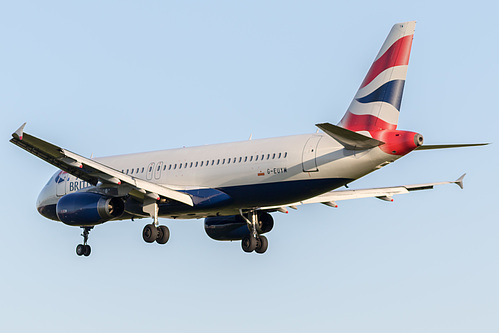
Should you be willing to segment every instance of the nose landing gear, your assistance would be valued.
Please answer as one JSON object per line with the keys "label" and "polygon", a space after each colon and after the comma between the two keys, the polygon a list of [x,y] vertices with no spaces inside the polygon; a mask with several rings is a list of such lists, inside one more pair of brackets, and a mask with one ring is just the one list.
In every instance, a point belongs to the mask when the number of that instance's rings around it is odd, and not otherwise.
{"label": "nose landing gear", "polygon": [[91,252],[91,247],[87,243],[90,230],[94,227],[83,227],[81,228],[85,230],[83,232],[81,235],[84,239],[83,244],[78,244],[76,248],[76,254],[79,256],[89,256]]}

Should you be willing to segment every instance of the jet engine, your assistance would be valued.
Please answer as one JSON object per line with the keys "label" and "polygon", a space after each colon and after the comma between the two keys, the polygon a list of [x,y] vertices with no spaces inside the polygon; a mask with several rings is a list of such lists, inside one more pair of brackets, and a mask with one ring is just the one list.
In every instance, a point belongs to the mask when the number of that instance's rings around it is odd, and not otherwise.
{"label": "jet engine", "polygon": [[[210,217],[206,218],[204,224],[207,235],[212,239],[221,241],[234,240],[240,240],[249,235],[250,233],[246,220],[241,215],[233,215],[229,216]],[[258,217],[257,230],[260,235],[271,231],[273,227],[274,223],[272,216],[265,212],[259,212]]]}
{"label": "jet engine", "polygon": [[116,218],[122,215],[124,211],[124,203],[123,199],[116,197],[108,197],[100,194],[88,192],[78,192],[74,193],[68,194],[59,199],[56,208],[56,213],[60,221],[68,225],[77,226],[88,226],[103,223],[111,219]]}

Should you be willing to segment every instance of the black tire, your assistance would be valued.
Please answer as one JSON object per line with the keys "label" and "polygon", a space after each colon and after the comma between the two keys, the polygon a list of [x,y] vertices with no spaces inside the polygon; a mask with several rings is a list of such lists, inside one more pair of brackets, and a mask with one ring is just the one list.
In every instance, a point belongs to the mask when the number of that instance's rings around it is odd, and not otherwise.
{"label": "black tire", "polygon": [[170,235],[170,233],[168,227],[162,225],[158,227],[158,237],[155,241],[159,244],[165,244],[168,242]]}
{"label": "black tire", "polygon": [[76,254],[79,256],[81,256],[85,254],[85,245],[81,244],[78,244],[76,248]]}
{"label": "black tire", "polygon": [[242,239],[241,244],[242,248],[244,252],[250,253],[255,250],[257,243],[256,239],[252,236],[246,236]]}
{"label": "black tire", "polygon": [[259,241],[255,250],[255,252],[261,254],[265,253],[268,248],[268,241],[266,237],[264,236],[260,236],[259,239]]}
{"label": "black tire", "polygon": [[144,227],[143,232],[143,238],[145,242],[150,243],[155,242],[158,237],[159,231],[158,233],[158,228],[152,224],[148,224]]}
{"label": "black tire", "polygon": [[91,248],[90,245],[84,245],[85,251],[83,255],[85,256],[89,256],[91,252]]}

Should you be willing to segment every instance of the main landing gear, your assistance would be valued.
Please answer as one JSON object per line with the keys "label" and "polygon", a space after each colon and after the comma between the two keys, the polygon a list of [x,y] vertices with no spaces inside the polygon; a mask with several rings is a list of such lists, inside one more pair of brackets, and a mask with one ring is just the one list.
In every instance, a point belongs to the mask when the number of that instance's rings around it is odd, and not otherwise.
{"label": "main landing gear", "polygon": [[241,244],[243,251],[247,253],[255,252],[261,254],[265,253],[268,248],[268,241],[266,237],[262,235],[259,235],[257,226],[258,224],[258,215],[256,209],[249,212],[249,219],[243,214],[241,210],[240,211],[241,216],[247,221],[248,227],[250,231],[250,235],[246,236],[242,239]]}
{"label": "main landing gear", "polygon": [[145,242],[150,243],[155,241],[160,244],[165,244],[169,240],[170,234],[169,229],[165,226],[159,225],[158,218],[158,211],[159,209],[156,201],[152,200],[148,200],[144,202],[144,206],[143,210],[147,213],[153,218],[153,224],[148,224],[144,227],[142,235]]}
{"label": "main landing gear", "polygon": [[89,256],[91,252],[91,247],[87,243],[90,230],[94,227],[83,227],[81,228],[85,230],[83,232],[81,235],[84,239],[83,244],[78,244],[76,248],[76,254],[79,256]]}
{"label": "main landing gear", "polygon": [[144,227],[142,235],[145,242],[150,243],[154,242],[155,241],[160,244],[166,244],[169,239],[170,233],[168,227],[161,225],[157,226],[153,223],[154,224],[148,224]]}

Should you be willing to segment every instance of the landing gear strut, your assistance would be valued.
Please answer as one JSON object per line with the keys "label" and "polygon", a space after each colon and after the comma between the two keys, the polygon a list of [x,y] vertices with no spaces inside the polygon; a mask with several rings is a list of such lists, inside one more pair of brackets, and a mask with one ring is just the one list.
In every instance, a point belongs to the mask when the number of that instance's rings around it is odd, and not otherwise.
{"label": "landing gear strut", "polygon": [[143,211],[147,213],[153,218],[153,224],[148,224],[144,227],[142,235],[145,242],[150,243],[155,241],[159,244],[165,244],[169,240],[170,234],[169,229],[165,226],[159,225],[158,218],[158,211],[159,209],[156,200],[145,200]]}
{"label": "landing gear strut", "polygon": [[250,219],[247,218],[240,209],[240,214],[245,220],[247,222],[250,233],[250,235],[244,237],[241,242],[241,245],[244,252],[250,253],[254,251],[257,253],[262,254],[267,251],[268,245],[268,241],[265,236],[259,235],[257,227],[258,221],[258,215],[256,210],[252,210],[248,213]]}
{"label": "landing gear strut", "polygon": [[85,230],[83,232],[81,235],[84,239],[83,244],[78,244],[76,248],[76,254],[79,256],[89,256],[91,252],[91,247],[87,243],[90,230],[94,227],[80,227]]}

